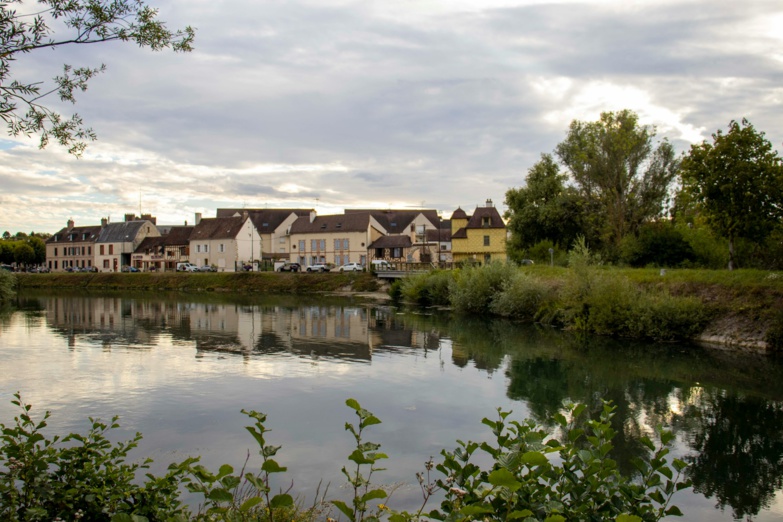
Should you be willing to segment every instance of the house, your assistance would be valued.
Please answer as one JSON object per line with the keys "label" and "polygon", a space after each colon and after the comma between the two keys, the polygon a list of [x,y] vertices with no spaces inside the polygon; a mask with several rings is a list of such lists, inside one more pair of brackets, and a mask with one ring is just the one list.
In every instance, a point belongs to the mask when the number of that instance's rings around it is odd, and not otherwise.
{"label": "house", "polygon": [[259,258],[271,265],[276,261],[290,259],[291,248],[290,231],[293,222],[302,217],[315,218],[315,209],[217,209],[216,217],[222,218],[242,216],[243,212],[247,212],[260,236],[261,254]]}
{"label": "house", "polygon": [[82,268],[91,269],[94,265],[94,247],[102,226],[84,226],[76,227],[73,219],[69,219],[66,226],[45,241],[46,253],[46,264],[50,271],[61,272],[67,269]]}
{"label": "house", "polygon": [[430,240],[430,232],[438,230],[441,222],[436,210],[373,210],[369,209],[361,210],[345,210],[346,215],[354,213],[369,213],[383,228],[386,232],[386,236],[378,239],[371,244],[368,249],[371,259],[382,259],[392,262],[431,262],[437,260],[438,242]]}
{"label": "house", "polygon": [[299,217],[292,225],[290,231],[291,251],[290,260],[305,267],[316,264],[326,264],[331,263],[339,266],[351,262],[356,262],[366,265],[368,246],[387,232],[369,212],[351,212],[339,215],[315,216],[315,215]]}
{"label": "house", "polygon": [[[109,223],[107,218],[102,219],[102,226],[95,245],[95,265],[101,272],[120,272],[124,267],[132,265],[132,255],[145,238],[161,236],[152,216],[146,215],[141,219],[132,214],[125,214],[125,222]],[[140,265],[133,264],[137,268],[141,269]]]}
{"label": "house", "polygon": [[176,271],[177,263],[184,262],[189,262],[189,253],[190,249],[189,238],[195,226],[158,226],[161,235],[156,237],[147,237],[141,242],[132,255],[132,265],[144,271]]}
{"label": "house", "polygon": [[468,216],[465,211],[460,208],[454,211],[451,217],[451,246],[454,263],[469,261],[486,264],[493,261],[503,261],[507,260],[506,251],[506,227],[499,213],[492,203],[492,199],[488,199],[485,206],[476,208],[472,216]]}
{"label": "house", "polygon": [[221,272],[230,272],[241,271],[246,266],[255,266],[261,260],[261,237],[245,210],[241,216],[213,218],[201,218],[197,214],[197,222],[189,238],[189,252],[190,262],[198,266],[208,265],[214,267]]}
{"label": "house", "polygon": [[451,235],[451,220],[441,220],[439,228],[426,231],[428,244],[432,244],[436,245],[434,254],[439,263],[443,265],[449,264],[453,261]]}

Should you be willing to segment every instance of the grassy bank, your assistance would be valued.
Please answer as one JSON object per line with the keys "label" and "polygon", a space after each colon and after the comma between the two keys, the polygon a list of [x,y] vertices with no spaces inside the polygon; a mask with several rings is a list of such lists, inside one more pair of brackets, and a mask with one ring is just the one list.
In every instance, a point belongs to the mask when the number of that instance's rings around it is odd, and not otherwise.
{"label": "grassy bank", "polygon": [[537,266],[517,267],[501,264],[484,267],[431,273],[407,279],[397,284],[393,290],[404,300],[426,306],[448,306],[458,313],[474,315],[496,315],[524,322],[541,322],[571,330],[621,337],[666,340],[701,339],[732,345],[780,350],[783,344],[783,274],[754,270],[733,271],[633,269],[583,265],[572,268]]}
{"label": "grassy bank", "polygon": [[369,292],[378,290],[379,282],[370,273],[316,273],[312,274],[302,273],[247,272],[237,273],[188,273],[166,272],[164,273],[83,273],[17,274],[17,284],[20,289],[31,288],[86,289],[105,290],[202,292],[207,291],[241,293],[294,294],[300,295],[346,290],[358,292]]}

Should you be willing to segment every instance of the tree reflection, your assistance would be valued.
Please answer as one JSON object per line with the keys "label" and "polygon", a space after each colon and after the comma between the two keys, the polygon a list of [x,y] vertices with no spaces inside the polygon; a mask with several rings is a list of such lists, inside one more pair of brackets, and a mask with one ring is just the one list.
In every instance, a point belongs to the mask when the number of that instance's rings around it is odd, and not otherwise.
{"label": "tree reflection", "polygon": [[724,391],[717,391],[696,402],[687,413],[695,419],[691,445],[696,454],[687,459],[692,463],[689,472],[695,490],[709,498],[715,497],[720,508],[731,507],[735,519],[750,518],[769,506],[775,494],[783,485],[783,403],[770,401],[756,397],[730,394]]}

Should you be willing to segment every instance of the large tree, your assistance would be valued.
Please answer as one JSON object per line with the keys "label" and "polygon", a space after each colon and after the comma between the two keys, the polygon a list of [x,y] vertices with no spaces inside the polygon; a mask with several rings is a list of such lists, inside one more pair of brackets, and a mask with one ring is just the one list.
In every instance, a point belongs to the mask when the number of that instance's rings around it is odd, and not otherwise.
{"label": "large tree", "polygon": [[744,238],[757,242],[762,242],[783,219],[783,165],[780,157],[762,132],[756,131],[750,122],[744,119],[740,122],[730,121],[728,133],[724,134],[719,130],[712,136],[713,143],[704,142],[692,146],[690,152],[682,161],[683,194],[716,232],[729,240],[729,270],[735,268],[735,239]]}
{"label": "large tree", "polygon": [[[33,2],[22,0],[0,0],[0,114],[11,135],[40,135],[40,147],[45,147],[52,139],[68,149],[69,153],[79,156],[84,150],[86,141],[95,139],[94,131],[84,125],[77,113],[67,118],[43,104],[42,99],[55,94],[60,100],[75,103],[75,92],[87,90],[88,80],[105,69],[104,64],[97,67],[73,67],[67,64],[63,66],[62,74],[53,78],[52,82],[21,80],[14,77],[12,66],[16,60],[30,53],[69,45],[92,44],[117,40],[130,41],[153,50],[171,48],[176,51],[191,51],[195,31],[190,27],[174,31],[167,29],[165,23],[157,19],[157,10],[148,6],[141,0],[40,0]],[[66,34],[55,36],[52,26],[66,27]],[[12,9],[16,3],[24,12]]]}
{"label": "large tree", "polygon": [[598,231],[606,247],[617,247],[626,234],[635,232],[641,224],[659,216],[663,213],[670,186],[676,177],[679,163],[672,146],[665,140],[655,144],[655,131],[653,127],[640,125],[636,114],[628,109],[618,112],[603,112],[597,122],[586,122],[575,120],[571,123],[566,139],[556,146],[555,151],[562,164],[566,166],[580,193],[598,213]]}
{"label": "large tree", "polygon": [[568,175],[560,172],[558,165],[551,154],[542,154],[540,161],[529,169],[525,187],[512,188],[507,191],[505,201],[508,208],[506,216],[509,220],[508,228],[512,233],[509,243],[509,254],[513,257],[520,257],[522,251],[546,239],[563,248],[568,248],[578,234],[584,234],[583,221],[587,219],[590,213],[585,210],[585,202],[579,195],[574,187],[567,186]]}

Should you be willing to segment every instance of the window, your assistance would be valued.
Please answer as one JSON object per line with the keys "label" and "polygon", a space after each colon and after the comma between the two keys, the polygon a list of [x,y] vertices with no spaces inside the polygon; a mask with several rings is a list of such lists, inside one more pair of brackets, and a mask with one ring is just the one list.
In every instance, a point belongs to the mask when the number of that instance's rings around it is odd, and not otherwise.
{"label": "window", "polygon": [[334,239],[334,249],[335,251],[340,250],[341,244],[341,240],[339,239]]}
{"label": "window", "polygon": [[104,246],[105,245],[100,245],[99,251],[100,249],[100,255],[105,255]]}
{"label": "window", "polygon": [[206,253],[210,251],[209,250],[208,244],[205,244],[204,246],[204,250],[202,250]]}
{"label": "window", "polygon": [[91,246],[89,246],[87,247],[88,255],[92,255],[91,248]]}
{"label": "window", "polygon": [[201,245],[197,245],[197,247],[196,252],[199,253],[201,252]]}
{"label": "window", "polygon": [[392,257],[394,258],[398,258],[402,257],[402,253],[401,251],[402,249],[398,247],[396,247],[392,249]]}
{"label": "window", "polygon": [[317,249],[317,240],[313,239],[311,241],[311,251],[316,251]]}
{"label": "window", "polygon": [[326,249],[325,245],[326,243],[325,239],[321,239],[323,240],[320,240],[320,249],[323,251],[327,250]]}
{"label": "window", "polygon": [[489,227],[490,225],[490,217],[486,216],[482,218],[482,226],[485,227]]}
{"label": "window", "polygon": [[347,239],[343,239],[343,249],[345,250],[349,250],[349,239],[345,238]]}
{"label": "window", "polygon": [[485,235],[484,237],[483,235],[483,242],[484,246],[490,246],[490,237],[489,235]]}
{"label": "window", "polygon": [[56,246],[54,249],[54,256],[57,256],[58,254],[58,250]]}
{"label": "window", "polygon": [[54,268],[55,270],[58,269],[58,262],[56,259],[54,262]]}
{"label": "window", "polygon": [[335,258],[335,264],[339,266],[340,266],[344,263],[341,262],[341,257],[340,255],[336,255]]}
{"label": "window", "polygon": [[103,260],[103,268],[106,269],[110,268],[109,260],[108,259],[104,259],[106,260]]}
{"label": "window", "polygon": [[108,250],[109,255],[113,255],[114,251],[113,246],[115,246],[110,244]]}
{"label": "window", "polygon": [[279,239],[279,243],[282,244],[286,243],[285,242],[285,237],[280,237]]}
{"label": "window", "polygon": [[305,242],[304,240],[300,240],[299,243],[299,248],[300,252],[304,252],[305,250]]}
{"label": "window", "polygon": [[219,244],[219,252],[221,253],[225,252],[225,245],[223,244]]}

